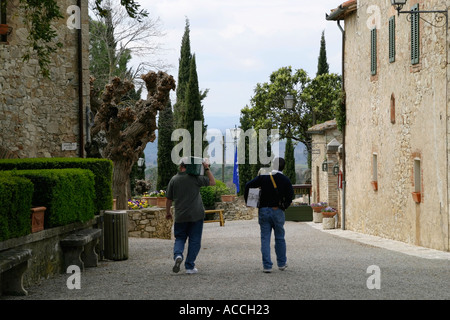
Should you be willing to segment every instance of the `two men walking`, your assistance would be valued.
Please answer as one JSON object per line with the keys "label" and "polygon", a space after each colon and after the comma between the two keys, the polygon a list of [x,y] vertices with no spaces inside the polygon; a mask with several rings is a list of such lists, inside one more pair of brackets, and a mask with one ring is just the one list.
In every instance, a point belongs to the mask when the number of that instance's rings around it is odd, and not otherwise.
{"label": "two men walking", "polygon": [[[207,163],[202,163],[206,173],[205,177],[186,174],[186,164],[181,162],[178,173],[169,182],[166,194],[168,200],[166,206],[166,219],[173,219],[170,209],[174,200],[175,212],[174,234],[175,236],[173,272],[179,272],[181,263],[184,259],[184,246],[188,240],[188,249],[185,262],[186,274],[193,274],[199,272],[195,267],[195,260],[200,250],[204,216],[205,212],[200,194],[201,186],[215,185],[215,179]],[[285,270],[287,266],[286,247],[284,226],[285,220],[284,211],[291,203],[294,195],[292,185],[288,178],[281,173],[284,168],[285,162],[283,158],[276,158],[273,162],[273,169],[270,175],[260,175],[246,184],[244,197],[247,202],[249,188],[261,188],[260,204],[258,211],[258,218],[261,234],[261,249],[264,272],[268,273],[272,271],[272,262],[270,252],[271,233],[274,229],[275,239],[275,250],[277,258],[277,265],[280,270]]]}

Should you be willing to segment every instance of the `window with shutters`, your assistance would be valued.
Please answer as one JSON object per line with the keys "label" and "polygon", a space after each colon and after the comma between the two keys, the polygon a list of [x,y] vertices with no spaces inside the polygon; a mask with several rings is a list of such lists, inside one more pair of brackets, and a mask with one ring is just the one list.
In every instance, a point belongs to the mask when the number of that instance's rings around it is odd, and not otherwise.
{"label": "window with shutters", "polygon": [[389,61],[390,63],[395,62],[395,16],[392,16],[389,20]]}
{"label": "window with shutters", "polygon": [[374,28],[372,29],[371,30],[371,75],[376,75],[377,73],[377,30],[378,29]]}
{"label": "window with shutters", "polygon": [[[414,65],[419,63],[419,55],[420,51],[419,38],[419,13],[412,13],[411,16],[411,64]],[[411,9],[411,11],[418,11],[419,9],[419,4],[415,4]]]}

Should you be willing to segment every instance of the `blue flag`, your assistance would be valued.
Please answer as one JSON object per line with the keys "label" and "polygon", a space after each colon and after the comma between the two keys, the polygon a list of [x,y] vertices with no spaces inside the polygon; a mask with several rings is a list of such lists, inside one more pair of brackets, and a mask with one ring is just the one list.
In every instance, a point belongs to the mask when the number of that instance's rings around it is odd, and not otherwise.
{"label": "blue flag", "polygon": [[239,187],[239,173],[238,164],[237,149],[237,145],[235,148],[234,164],[233,177],[233,182],[236,186],[237,193],[239,193],[240,188]]}

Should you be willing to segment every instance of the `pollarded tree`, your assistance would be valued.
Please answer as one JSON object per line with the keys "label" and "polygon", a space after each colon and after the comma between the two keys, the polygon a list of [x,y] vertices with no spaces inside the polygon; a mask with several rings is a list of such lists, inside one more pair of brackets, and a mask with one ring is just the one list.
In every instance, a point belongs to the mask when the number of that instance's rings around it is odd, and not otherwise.
{"label": "pollarded tree", "polygon": [[170,91],[175,89],[175,82],[172,76],[160,71],[159,73],[150,72],[142,76],[148,92],[146,100],[139,99],[134,106],[123,106],[122,99],[134,86],[129,80],[122,81],[119,77],[114,78],[110,84],[106,85],[102,95],[102,103],[95,117],[95,122],[91,132],[93,136],[101,130],[104,130],[107,143],[103,150],[104,157],[113,161],[114,168],[113,173],[113,195],[116,200],[117,209],[127,209],[127,204],[130,173],[133,165],[138,159],[148,143],[155,141],[156,119],[157,113],[165,108],[169,100]]}

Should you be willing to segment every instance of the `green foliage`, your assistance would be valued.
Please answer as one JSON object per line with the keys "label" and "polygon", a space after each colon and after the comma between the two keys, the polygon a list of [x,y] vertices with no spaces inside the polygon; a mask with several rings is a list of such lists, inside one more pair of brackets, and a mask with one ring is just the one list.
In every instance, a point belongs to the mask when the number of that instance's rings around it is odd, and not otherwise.
{"label": "green foliage", "polygon": [[295,162],[294,151],[294,147],[292,141],[292,139],[288,138],[286,142],[285,153],[284,160],[285,158],[285,167],[283,172],[290,180],[292,184],[296,183]]}
{"label": "green foliage", "polygon": [[165,109],[159,112],[158,127],[158,143],[157,160],[158,172],[156,188],[158,190],[166,190],[168,184],[170,180],[177,172],[177,166],[173,162],[171,158],[171,154],[174,144],[171,138],[172,133],[173,129],[173,118],[172,107],[170,101],[169,101]]}
{"label": "green foliage", "polygon": [[[63,18],[56,0],[20,0],[20,7],[23,12],[23,21],[27,28],[29,33],[27,38],[29,47],[35,52],[42,73],[45,77],[49,77],[49,71],[48,67],[51,61],[49,56],[62,46],[62,42],[53,42],[57,36],[56,28],[52,27],[51,23]],[[23,57],[24,62],[30,60],[30,53],[26,53]]]}
{"label": "green foliage", "polygon": [[320,47],[320,51],[318,61],[318,70],[316,76],[329,73],[329,65],[327,61],[326,46],[324,31],[323,30],[321,37]]}
{"label": "green foliage", "polygon": [[79,158],[29,158],[27,159],[0,159],[0,170],[11,170],[15,169],[19,170],[40,169],[50,169],[77,168],[88,169],[93,172],[95,179],[95,199],[96,211],[98,214],[100,210],[107,210],[112,209],[112,202],[113,198],[112,193],[112,172],[113,168],[112,161],[105,159],[97,159],[91,158],[87,159]]}
{"label": "green foliage", "polygon": [[214,207],[215,203],[221,201],[221,195],[230,194],[230,190],[226,185],[225,183],[219,180],[215,180],[216,182],[215,186],[211,186],[201,187],[200,189],[200,193],[202,198],[203,204],[205,208],[210,207]]}
{"label": "green foliage", "polygon": [[49,228],[68,224],[79,221],[85,222],[94,217],[95,210],[94,199],[95,201],[94,180],[94,175],[90,170],[80,169],[46,169],[42,170],[18,170],[10,171],[12,175],[26,178],[32,181],[34,188],[32,203],[33,206],[43,206],[47,208],[45,213],[44,224],[45,228]]}
{"label": "green foliage", "polygon": [[[124,6],[127,11],[128,15],[132,18],[136,19],[138,21],[142,21],[142,18],[148,16],[148,12],[144,9],[140,9],[140,5],[136,2],[133,0],[121,0],[121,5]],[[103,8],[102,5],[103,0],[95,0],[94,5],[95,5],[95,9],[99,12],[101,16],[106,16],[108,12],[108,10]]]}
{"label": "green foliage", "polygon": [[204,125],[204,121],[203,108],[201,102],[201,98],[199,89],[198,78],[196,67],[196,59],[194,54],[190,64],[190,74],[186,89],[184,101],[185,108],[182,122],[180,127],[187,129],[191,136],[191,155],[198,157],[203,157],[203,151],[207,146],[207,142],[202,140],[202,147],[201,154],[194,154],[195,150],[194,148],[195,144],[194,125],[196,121],[201,121],[203,125],[202,132],[202,138],[205,131],[206,133],[206,125]]}
{"label": "green foliage", "polygon": [[200,189],[200,193],[204,207],[207,208],[214,207],[215,203],[215,193],[211,186],[206,186],[208,187],[201,187]]}
{"label": "green foliage", "polygon": [[[324,122],[335,118],[340,105],[341,87],[341,77],[336,74],[322,74],[311,80],[306,72],[301,69],[295,71],[295,73],[290,66],[281,68],[270,75],[270,82],[266,83],[258,83],[254,91],[254,95],[251,100],[251,106],[241,110],[251,122],[252,126],[256,129],[279,129],[280,138],[290,138],[296,141],[301,142],[306,146],[309,152],[311,151],[311,143],[308,129],[315,124]],[[284,105],[284,99],[287,93],[293,94],[295,104],[292,110],[286,109]]]}
{"label": "green foliage", "polygon": [[[51,54],[55,52],[64,45],[57,40],[57,31],[51,24],[58,20],[64,18],[57,3],[57,0],[19,0],[20,8],[22,12],[23,21],[27,28],[29,33],[27,38],[29,47],[37,57],[41,72],[45,77],[49,77],[49,71],[48,67],[51,62],[50,58]],[[140,9],[140,5],[133,0],[121,0],[121,5],[125,7],[129,16],[139,21],[144,17],[149,16],[146,11]],[[107,13],[107,10],[103,9],[102,4],[103,0],[95,0],[95,9],[99,11],[104,17]],[[23,57],[23,61],[28,61],[33,53],[26,53]]]}
{"label": "green foliage", "polygon": [[33,192],[34,188],[32,182],[27,179],[2,173],[0,176],[0,242],[12,238],[26,235],[31,232],[31,224],[30,213]]}
{"label": "green foliage", "polygon": [[184,115],[184,111],[185,107],[184,101],[186,94],[186,88],[189,81],[190,74],[191,58],[192,58],[190,44],[190,32],[189,21],[190,20],[186,19],[186,23],[181,45],[180,54],[178,76],[177,86],[176,91],[176,102],[174,106],[174,128],[182,128],[182,123]]}

